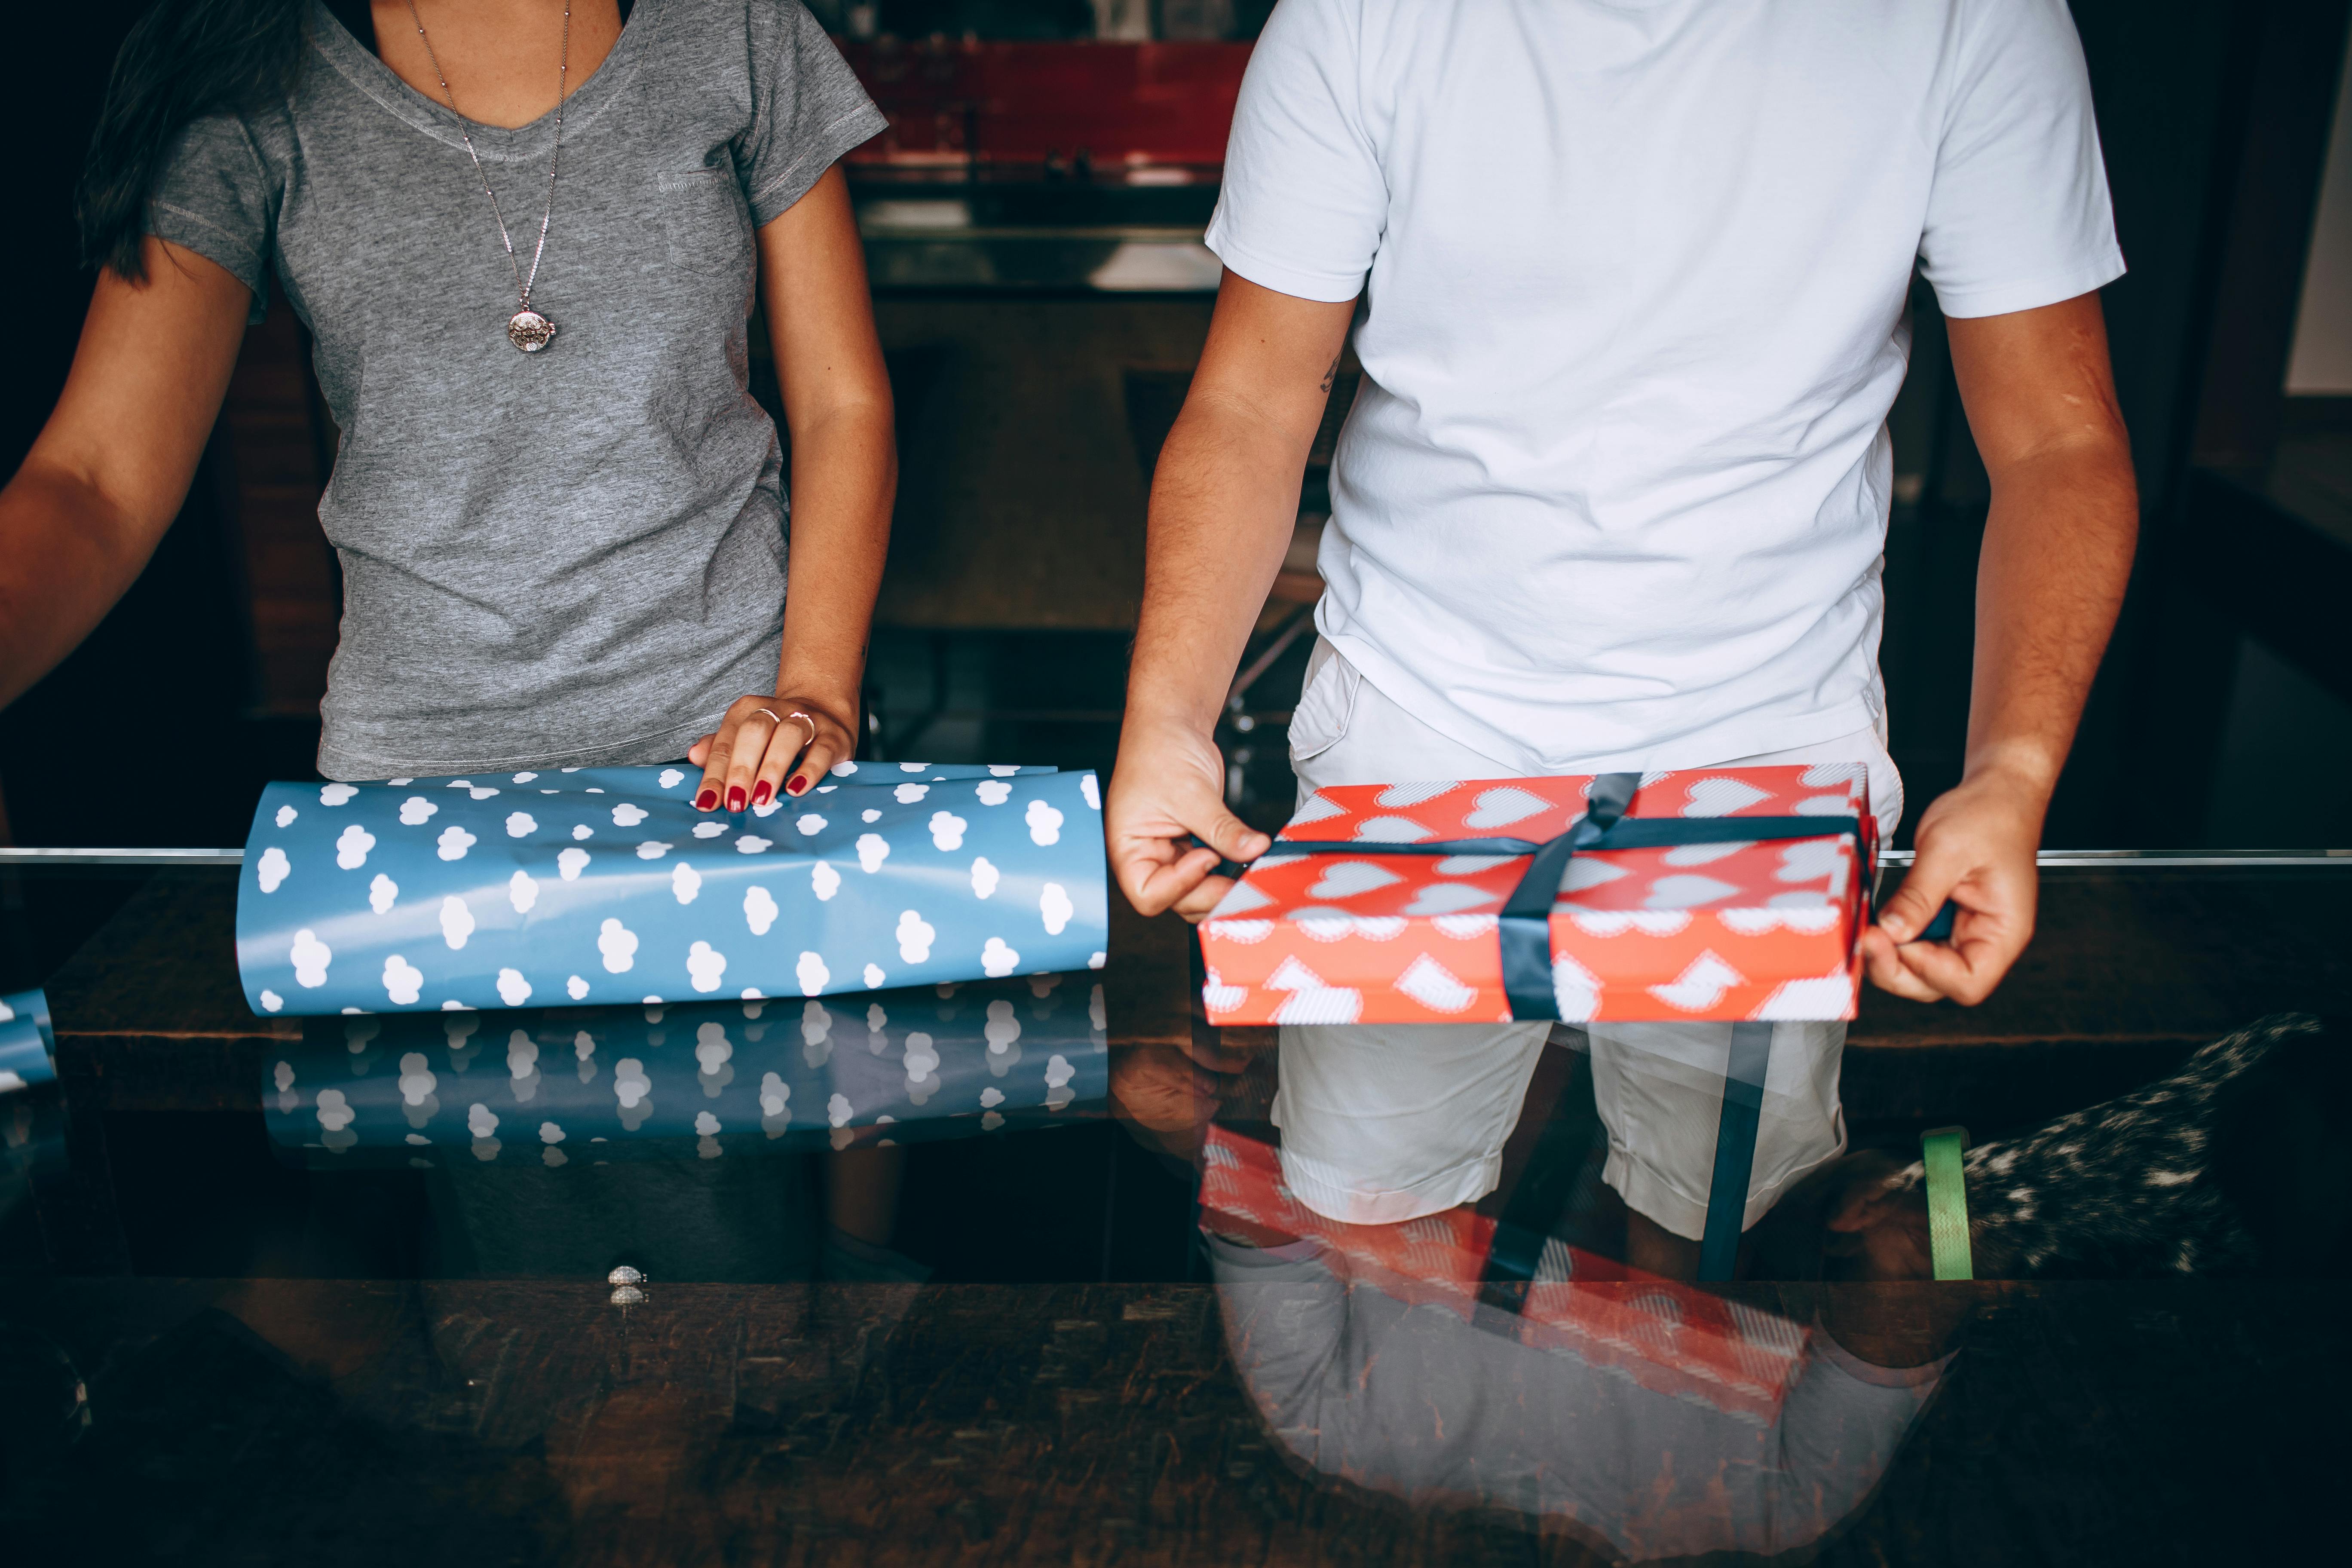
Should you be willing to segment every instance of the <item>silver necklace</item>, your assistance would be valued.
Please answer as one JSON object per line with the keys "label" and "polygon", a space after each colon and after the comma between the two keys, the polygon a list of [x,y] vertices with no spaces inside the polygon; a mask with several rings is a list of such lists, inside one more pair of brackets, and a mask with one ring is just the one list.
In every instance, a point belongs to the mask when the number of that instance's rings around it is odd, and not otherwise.
{"label": "silver necklace", "polygon": [[461,136],[491,205],[519,292],[520,310],[507,321],[506,335],[513,346],[528,354],[544,350],[556,336],[556,324],[531,306],[530,297],[546,244],[560,163],[562,109],[568,85],[568,45],[570,9],[568,0],[564,9],[553,155],[551,162],[546,204],[529,277],[522,273],[499,203],[469,136],[470,121],[460,111],[417,12],[415,0],[408,0],[408,8],[452,113],[461,123]]}

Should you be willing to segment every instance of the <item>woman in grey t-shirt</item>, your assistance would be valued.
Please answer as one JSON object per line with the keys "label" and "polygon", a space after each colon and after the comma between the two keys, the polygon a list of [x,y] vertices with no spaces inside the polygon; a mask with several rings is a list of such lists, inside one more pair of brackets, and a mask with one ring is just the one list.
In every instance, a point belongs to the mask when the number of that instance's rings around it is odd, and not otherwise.
{"label": "woman in grey t-shirt", "polygon": [[[341,439],[320,516],[342,563],[346,607],[323,710],[320,770],[336,779],[655,761],[687,754],[706,766],[705,808],[795,794],[853,749],[862,662],[896,482],[890,402],[839,157],[885,123],[799,0],[164,0],[124,46],[82,194],[86,245],[102,268],[68,389],[0,508],[0,703],[32,683],[85,635],[143,566],[189,486],[247,323],[278,289],[313,336],[318,379]],[[789,590],[782,445],[748,390],[748,317],[762,302],[792,434]]]}

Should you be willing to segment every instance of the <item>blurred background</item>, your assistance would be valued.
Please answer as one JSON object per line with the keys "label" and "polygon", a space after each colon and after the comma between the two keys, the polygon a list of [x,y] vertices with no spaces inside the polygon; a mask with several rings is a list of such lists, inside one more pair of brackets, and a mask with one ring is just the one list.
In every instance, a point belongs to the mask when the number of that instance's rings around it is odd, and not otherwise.
{"label": "blurred background", "polygon": [[[1228,118],[1266,0],[817,0],[814,6],[891,121],[849,164],[898,407],[903,478],[868,685],[873,755],[1109,766],[1139,590],[1149,477],[1204,338],[1219,268],[1199,238],[1215,202]],[[2145,542],[2132,593],[2047,832],[2062,847],[2352,846],[2352,115],[2346,114],[2347,0],[2081,0],[2074,7],[2090,64],[2128,275],[2105,292],[2116,368],[2145,500]],[[337,570],[314,511],[338,439],[317,393],[302,330],[280,303],[253,330],[186,509],[137,586],[76,656],[0,717],[0,844],[236,845],[264,779],[309,777],[339,608]],[[1887,552],[1886,671],[1894,741],[1915,813],[1959,775],[1985,483],[1953,388],[1932,292],[1915,288],[1913,369],[1892,418],[1898,497]],[[91,279],[78,264],[69,196],[115,51],[142,4],[87,0],[16,16],[26,69],[6,104],[13,317],[0,383],[0,468],[20,461],[64,382]],[[1240,675],[1223,735],[1236,805],[1269,826],[1289,813],[1285,728],[1305,664],[1331,441],[1358,382],[1347,363],[1301,493],[1297,537]]]}

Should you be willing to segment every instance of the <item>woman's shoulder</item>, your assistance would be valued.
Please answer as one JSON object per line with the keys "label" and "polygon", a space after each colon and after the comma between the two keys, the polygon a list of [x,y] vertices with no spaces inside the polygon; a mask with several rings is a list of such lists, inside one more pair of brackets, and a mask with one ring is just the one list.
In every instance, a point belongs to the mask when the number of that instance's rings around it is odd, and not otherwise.
{"label": "woman's shoulder", "polygon": [[663,40],[692,46],[729,47],[760,58],[805,35],[822,35],[823,28],[802,0],[636,0],[636,9],[648,11]]}

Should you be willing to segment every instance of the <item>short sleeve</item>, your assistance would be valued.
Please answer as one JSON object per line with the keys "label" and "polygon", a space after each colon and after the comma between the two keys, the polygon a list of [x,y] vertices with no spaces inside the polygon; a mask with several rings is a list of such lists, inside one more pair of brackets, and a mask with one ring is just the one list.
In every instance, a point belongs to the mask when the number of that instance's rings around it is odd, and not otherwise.
{"label": "short sleeve", "polygon": [[[887,121],[872,102],[834,44],[800,0],[756,0],[751,67],[753,103],[751,126],[739,151],[738,167],[755,225],[763,226],[793,205],[843,154],[887,128]],[[761,27],[759,12],[766,12],[770,26]]]}
{"label": "short sleeve", "polygon": [[2080,41],[2063,0],[1980,0],[1962,5],[1953,71],[1920,250],[1921,266],[1948,317],[1982,317],[2042,307],[2092,291],[2122,275],[2126,266],[2115,237],[2110,198]]}
{"label": "short sleeve", "polygon": [[252,294],[249,320],[258,322],[266,312],[270,256],[281,187],[270,174],[248,127],[235,116],[212,116],[194,121],[181,136],[151,190],[146,231],[214,260],[247,286]]}
{"label": "short sleeve", "polygon": [[1281,0],[1265,27],[1244,77],[1230,137],[1221,195],[1204,242],[1234,273],[1268,289],[1309,300],[1341,303],[1360,294],[1386,226],[1387,183],[1362,119],[1360,88],[1360,0]]}

